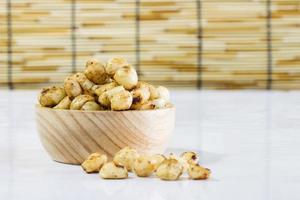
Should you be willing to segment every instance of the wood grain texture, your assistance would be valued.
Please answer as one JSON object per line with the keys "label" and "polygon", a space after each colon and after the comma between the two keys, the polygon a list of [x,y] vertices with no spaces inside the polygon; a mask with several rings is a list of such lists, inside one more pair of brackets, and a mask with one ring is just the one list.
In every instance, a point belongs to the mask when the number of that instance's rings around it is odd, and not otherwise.
{"label": "wood grain texture", "polygon": [[91,152],[98,152],[107,154],[110,158],[123,147],[128,146],[135,148],[142,154],[163,153],[167,146],[170,135],[174,129],[175,117],[175,108],[143,111],[124,111],[120,112],[114,111],[80,111],[60,110],[44,108],[36,106],[36,119],[38,132],[43,145],[53,160],[64,163],[75,164],[80,164]]}

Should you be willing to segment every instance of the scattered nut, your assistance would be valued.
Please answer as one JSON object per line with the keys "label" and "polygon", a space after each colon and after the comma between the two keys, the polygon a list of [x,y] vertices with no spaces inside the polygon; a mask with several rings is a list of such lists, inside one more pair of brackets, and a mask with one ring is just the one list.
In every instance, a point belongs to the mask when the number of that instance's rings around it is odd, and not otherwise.
{"label": "scattered nut", "polygon": [[102,155],[98,153],[94,153],[90,155],[89,155],[87,159],[81,164],[82,168],[88,173],[92,173],[99,172],[99,171],[102,167],[107,161],[107,156],[103,154]]}
{"label": "scattered nut", "polygon": [[130,92],[129,92],[125,90],[123,91],[121,91],[113,95],[111,99],[111,109],[114,110],[120,111],[122,110],[126,110],[130,109],[130,108],[132,104],[133,98]]}
{"label": "scattered nut", "polygon": [[123,58],[117,57],[118,58],[113,58],[108,61],[105,68],[107,74],[112,77],[118,69],[129,65],[127,61]]}
{"label": "scattered nut", "polygon": [[94,98],[92,96],[88,95],[80,95],[76,97],[75,97],[71,103],[70,108],[72,110],[80,110],[85,103],[89,101],[94,101]]}
{"label": "scattered nut", "polygon": [[116,165],[114,162],[109,162],[105,164],[104,165],[101,169],[99,173],[102,178],[107,179],[123,179],[128,177],[128,175],[127,171],[125,167]]}
{"label": "scattered nut", "polygon": [[118,69],[115,74],[114,77],[115,81],[119,84],[124,86],[125,89],[130,90],[134,88],[137,84],[138,80],[138,77],[136,71],[133,67],[129,66],[125,66],[123,67]]}
{"label": "scattered nut", "polygon": [[57,109],[68,109],[70,108],[71,100],[69,96],[64,97],[55,107],[52,108]]}
{"label": "scattered nut", "polygon": [[113,157],[113,162],[114,162],[118,165],[126,167],[126,169],[130,172],[131,172],[134,166],[134,163],[135,161],[138,157],[139,156],[136,150],[132,148],[128,147],[125,147],[115,154],[114,159]]}
{"label": "scattered nut", "polygon": [[154,172],[155,168],[155,163],[153,162],[153,158],[150,156],[140,156],[135,160],[134,165],[134,171],[137,176],[142,177],[147,177],[151,175]]}
{"label": "scattered nut", "polygon": [[54,86],[53,87],[43,88],[43,89],[39,97],[40,106],[41,105],[45,107],[52,107],[57,105],[66,95],[66,94],[63,88]]}
{"label": "scattered nut", "polygon": [[158,177],[163,180],[175,180],[179,179],[179,178],[183,172],[183,168],[181,164],[178,160],[174,159],[170,158],[172,159],[167,159],[163,161],[161,165],[159,166],[156,172],[157,177]]}
{"label": "scattered nut", "polygon": [[194,152],[188,151],[190,152],[186,152],[182,153],[180,157],[183,158],[186,162],[190,164],[194,164],[198,162],[198,157],[196,153]]}
{"label": "scattered nut", "polygon": [[197,180],[204,179],[208,179],[210,175],[211,172],[210,169],[201,167],[199,164],[191,164],[188,170],[188,174],[191,179]]}
{"label": "scattered nut", "polygon": [[157,169],[162,163],[166,158],[164,155],[160,154],[156,154],[151,156],[152,163],[154,163],[154,170],[156,171]]}
{"label": "scattered nut", "polygon": [[85,76],[91,81],[96,84],[103,84],[107,82],[108,78],[108,76],[105,70],[104,64],[99,61],[96,59],[89,59],[86,64],[86,68],[84,72]]}

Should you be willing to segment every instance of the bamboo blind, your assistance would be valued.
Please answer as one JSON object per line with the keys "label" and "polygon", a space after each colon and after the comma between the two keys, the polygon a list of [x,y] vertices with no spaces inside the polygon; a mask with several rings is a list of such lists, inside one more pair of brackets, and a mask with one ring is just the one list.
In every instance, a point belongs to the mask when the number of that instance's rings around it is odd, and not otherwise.
{"label": "bamboo blind", "polygon": [[246,88],[263,89],[300,89],[300,0],[294,0],[41,0],[0,0],[0,87],[19,88],[38,88],[44,85],[58,84],[70,73],[83,70],[85,61],[91,57],[96,57],[102,60],[106,60],[114,56],[124,56],[135,66],[142,79],[157,84],[163,84],[171,86],[216,89],[242,89]]}

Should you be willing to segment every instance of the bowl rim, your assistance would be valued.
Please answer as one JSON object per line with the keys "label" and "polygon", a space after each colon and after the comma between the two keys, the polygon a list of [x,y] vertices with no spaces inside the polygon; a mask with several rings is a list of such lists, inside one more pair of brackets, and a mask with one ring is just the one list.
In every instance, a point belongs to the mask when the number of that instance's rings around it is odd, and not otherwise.
{"label": "bowl rim", "polygon": [[38,104],[36,104],[35,107],[36,109],[40,109],[40,110],[44,109],[45,110],[49,110],[61,112],[66,112],[83,113],[123,113],[142,112],[155,112],[171,110],[175,110],[175,107],[172,103],[172,106],[167,108],[156,109],[148,110],[125,110],[121,111],[109,110],[99,110],[91,111],[83,110],[79,110],[61,109],[55,109],[48,107],[44,107]]}

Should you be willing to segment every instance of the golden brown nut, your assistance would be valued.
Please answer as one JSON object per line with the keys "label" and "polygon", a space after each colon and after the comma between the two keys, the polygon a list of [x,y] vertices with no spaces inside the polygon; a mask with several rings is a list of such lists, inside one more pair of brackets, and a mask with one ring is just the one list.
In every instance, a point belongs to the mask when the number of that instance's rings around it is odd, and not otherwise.
{"label": "golden brown nut", "polygon": [[113,88],[109,90],[108,90],[100,95],[98,99],[98,101],[102,106],[106,107],[110,107],[111,103],[111,98],[112,100],[113,95],[125,90],[123,86],[118,86]]}
{"label": "golden brown nut", "polygon": [[132,171],[134,164],[135,161],[138,157],[139,156],[136,150],[132,148],[129,147],[125,147],[115,154],[114,159],[113,157],[113,162],[114,162],[118,165],[126,167],[126,168],[129,172]]}
{"label": "golden brown nut", "polygon": [[145,110],[158,109],[165,108],[166,102],[165,100],[160,98],[161,99],[157,99],[147,102],[139,107],[140,110]]}
{"label": "golden brown nut", "polygon": [[172,159],[166,159],[158,168],[156,172],[157,177],[158,177],[163,180],[175,180],[179,179],[179,178],[183,172],[183,168],[181,164],[178,160],[174,159],[170,158]]}
{"label": "golden brown nut", "polygon": [[71,98],[73,98],[83,93],[82,89],[80,85],[74,76],[73,75],[68,77],[64,80],[64,88],[66,92],[67,95]]}
{"label": "golden brown nut", "polygon": [[95,84],[88,79],[85,75],[86,74],[80,73],[76,73],[74,76],[75,78],[78,82],[83,90],[90,92],[92,92],[92,88]]}
{"label": "golden brown nut", "polygon": [[150,95],[149,88],[147,87],[140,87],[142,88],[133,89],[135,90],[131,91],[132,97],[133,97],[131,109],[139,109],[143,104],[147,102],[150,97]]}
{"label": "golden brown nut", "polygon": [[188,174],[191,179],[197,180],[204,179],[208,179],[211,173],[210,169],[201,167],[199,164],[191,164],[188,170]]}
{"label": "golden brown nut", "polygon": [[102,178],[107,179],[123,179],[128,177],[128,173],[125,167],[116,165],[114,162],[108,162],[102,167],[99,173]]}
{"label": "golden brown nut", "polygon": [[96,153],[92,153],[92,154],[88,156],[88,157],[81,165],[84,170],[88,173],[92,173],[99,172],[99,171],[102,167],[107,161],[107,156],[104,154],[100,155],[102,154]]}
{"label": "golden brown nut", "polygon": [[72,110],[80,110],[85,103],[89,101],[94,101],[94,97],[93,97],[89,95],[80,95],[76,97],[75,97],[71,103],[70,108]]}
{"label": "golden brown nut", "polygon": [[173,154],[172,152],[168,157],[168,158],[173,159],[175,159],[179,161],[183,168],[183,173],[187,171],[189,167],[189,163],[183,158],[182,157],[178,157],[178,156]]}
{"label": "golden brown nut", "polygon": [[155,168],[155,164],[153,158],[150,156],[140,156],[135,160],[134,165],[134,171],[137,176],[142,177],[147,177],[151,175],[154,172]]}
{"label": "golden brown nut", "polygon": [[96,84],[102,84],[106,83],[108,79],[108,75],[106,73],[105,69],[104,64],[96,59],[89,59],[86,64],[86,68],[84,72],[85,76],[91,81]]}
{"label": "golden brown nut", "polygon": [[142,87],[148,88],[150,93],[150,98],[148,99],[153,100],[159,98],[158,92],[157,92],[156,88],[152,85],[148,83],[140,81],[139,81],[136,87],[137,88],[144,88]]}
{"label": "golden brown nut", "polygon": [[52,108],[57,109],[68,109],[70,108],[71,100],[69,96],[66,96],[65,98],[61,100],[59,104],[58,104],[54,107]]}
{"label": "golden brown nut", "polygon": [[122,91],[121,91],[113,95],[111,99],[111,109],[114,110],[120,111],[122,110],[126,110],[130,109],[130,108],[132,104],[133,98],[130,92],[126,90]]}
{"label": "golden brown nut", "polygon": [[94,111],[99,110],[103,110],[103,109],[100,105],[93,101],[89,101],[85,103],[81,108],[81,110]]}
{"label": "golden brown nut", "polygon": [[170,99],[170,95],[169,91],[166,87],[162,86],[160,86],[156,88],[156,90],[158,93],[158,98],[161,98],[167,101],[171,100]]}
{"label": "golden brown nut", "polygon": [[92,87],[93,92],[98,96],[100,96],[105,92],[113,88],[118,86],[118,85],[114,80],[113,82],[102,85],[96,85]]}
{"label": "golden brown nut", "polygon": [[39,101],[41,106],[48,107],[52,107],[57,105],[66,95],[66,94],[63,88],[54,86],[53,87],[43,88],[41,93],[39,97]]}
{"label": "golden brown nut", "polygon": [[198,157],[196,153],[194,152],[188,151],[190,152],[186,152],[182,153],[180,157],[184,159],[188,164],[194,164],[198,162]]}
{"label": "golden brown nut", "polygon": [[115,57],[117,58],[113,58],[108,61],[105,68],[106,69],[106,73],[110,76],[112,77],[118,69],[129,65],[127,61],[123,58],[119,57]]}
{"label": "golden brown nut", "polygon": [[160,154],[156,154],[151,156],[152,163],[154,163],[154,170],[156,171],[157,169],[162,163],[166,158],[164,155]]}
{"label": "golden brown nut", "polygon": [[129,66],[125,66],[123,67],[118,69],[115,74],[114,76],[114,80],[120,85],[123,85],[125,89],[130,90],[134,88],[137,84],[138,80],[138,77],[136,71],[133,67]]}

